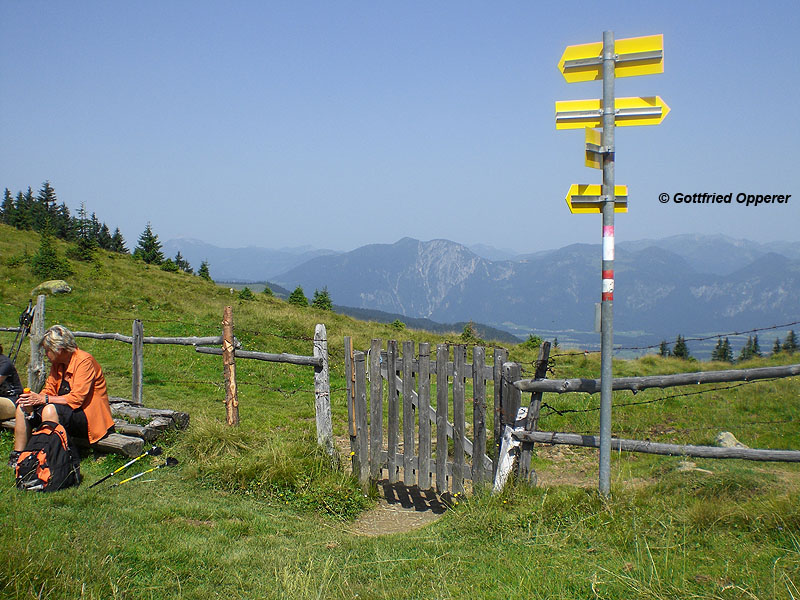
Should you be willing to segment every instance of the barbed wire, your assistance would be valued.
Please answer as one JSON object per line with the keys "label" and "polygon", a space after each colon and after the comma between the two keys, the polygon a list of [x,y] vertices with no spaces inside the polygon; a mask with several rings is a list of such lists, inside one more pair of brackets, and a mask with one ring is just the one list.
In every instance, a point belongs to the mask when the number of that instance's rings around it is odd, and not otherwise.
{"label": "barbed wire", "polygon": [[[739,430],[766,424],[776,425],[787,424],[792,424],[797,421],[794,419],[785,419],[783,420],[761,421],[749,421],[733,425],[726,425],[730,429]],[[699,431],[720,430],[719,425],[696,427],[693,428],[673,427],[674,431],[655,432],[651,430],[650,435],[664,435],[676,433],[687,433]],[[613,434],[616,438],[621,434],[638,434],[643,432],[639,429],[628,429],[622,428],[614,431]],[[583,431],[565,431],[562,433],[570,433],[580,435],[598,435],[598,430],[585,430]],[[542,442],[542,444],[547,444],[547,442]]]}
{"label": "barbed wire", "polygon": [[[685,342],[698,341],[705,341],[707,340],[748,334],[771,330],[782,329],[800,324],[800,321],[794,321],[788,323],[763,327],[755,328],[748,330],[723,333],[719,333],[707,336],[683,338]],[[615,346],[613,351],[626,350],[644,350],[660,348],[664,341],[655,344],[640,346]],[[600,353],[600,350],[583,350],[581,351],[568,352],[553,354],[552,356],[556,357],[569,356],[577,356]]]}
{"label": "barbed wire", "polygon": [[[780,378],[769,378],[750,381],[740,382],[726,386],[722,386],[708,389],[664,396],[652,399],[635,402],[617,403],[612,403],[612,408],[624,408],[643,405],[650,404],[667,400],[706,394],[711,392],[729,390],[748,385],[775,381]],[[556,414],[562,416],[568,414],[596,412],[600,410],[600,406],[583,409],[557,409],[544,401],[540,408],[547,408],[551,411],[542,415],[541,414],[540,419]]]}

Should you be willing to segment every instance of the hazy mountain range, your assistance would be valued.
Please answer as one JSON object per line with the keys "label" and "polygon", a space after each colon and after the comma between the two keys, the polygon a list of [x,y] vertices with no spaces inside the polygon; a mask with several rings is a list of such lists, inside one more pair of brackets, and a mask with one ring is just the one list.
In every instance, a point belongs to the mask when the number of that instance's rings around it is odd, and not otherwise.
{"label": "hazy mountain range", "polygon": [[[190,240],[171,240],[165,244],[165,254],[172,255],[178,250],[195,266],[208,259],[214,280],[272,281],[290,290],[301,284],[308,295],[326,286],[335,304],[448,323],[476,321],[525,337],[529,331],[582,343],[597,339],[594,329],[595,304],[600,298],[600,245],[576,244],[553,250],[514,256],[508,252],[477,245],[471,248],[446,240],[421,241],[405,237],[394,244],[373,244],[342,253],[308,248],[272,250],[259,248],[223,249]],[[748,330],[800,320],[800,249],[797,244],[782,242],[763,243],[718,236],[684,235],[669,238],[619,243],[616,250],[615,341],[649,342],[663,338],[673,340],[678,333],[688,336]]]}

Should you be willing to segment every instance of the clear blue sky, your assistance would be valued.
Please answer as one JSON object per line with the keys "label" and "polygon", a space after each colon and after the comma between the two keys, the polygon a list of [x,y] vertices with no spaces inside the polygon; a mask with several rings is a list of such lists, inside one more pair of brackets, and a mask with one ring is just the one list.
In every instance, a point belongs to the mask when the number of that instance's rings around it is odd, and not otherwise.
{"label": "clear blue sky", "polygon": [[[306,245],[343,250],[409,236],[424,240],[442,238],[529,252],[577,242],[600,243],[600,216],[569,214],[563,198],[571,183],[600,183],[600,172],[583,166],[583,131],[555,131],[554,101],[601,97],[600,83],[566,84],[556,65],[566,45],[600,41],[604,29],[620,38],[664,33],[666,73],[617,81],[617,96],[660,95],[673,109],[661,126],[617,129],[617,183],[630,186],[630,213],[617,216],[617,242],[684,233],[720,233],[739,238],[800,241],[800,139],[798,41],[800,3],[795,1],[615,3],[454,2],[211,2],[194,0],[161,2],[1,2],[0,7],[0,187],[16,192],[51,181],[59,198],[75,212],[82,202],[113,228],[119,225],[131,249],[149,220],[162,241],[185,235],[225,247]],[[789,204],[753,207],[659,204],[659,192],[793,194]]]}

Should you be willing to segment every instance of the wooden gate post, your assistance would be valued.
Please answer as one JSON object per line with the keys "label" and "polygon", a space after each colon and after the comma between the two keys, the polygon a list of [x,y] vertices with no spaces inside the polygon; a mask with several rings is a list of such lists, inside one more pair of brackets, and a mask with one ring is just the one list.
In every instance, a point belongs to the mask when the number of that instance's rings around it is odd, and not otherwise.
{"label": "wooden gate post", "polygon": [[38,393],[43,387],[46,380],[47,374],[44,363],[44,352],[40,346],[40,343],[44,336],[45,332],[45,295],[38,295],[31,327],[29,334],[30,348],[30,357],[28,369],[28,387]]}
{"label": "wooden gate post", "polygon": [[239,422],[238,398],[235,363],[232,306],[226,306],[224,310],[222,325],[223,333],[223,340],[222,344],[223,356],[223,368],[226,390],[226,396],[225,400],[226,408],[226,421],[229,426],[238,426]]}
{"label": "wooden gate post", "polygon": [[337,459],[334,447],[330,396],[329,365],[326,328],[324,324],[317,324],[315,328],[313,352],[313,356],[322,358],[322,367],[315,367],[314,377],[317,442],[333,460]]}
{"label": "wooden gate post", "polygon": [[[532,442],[522,442],[520,450],[520,454],[518,468],[519,481],[535,486],[537,483],[537,476],[536,471],[530,468],[532,452],[534,446]],[[525,431],[534,431],[538,426],[538,422],[543,392],[531,392],[531,399],[525,422]],[[549,364],[549,357],[551,346],[551,342],[545,341],[541,344],[534,376],[536,380],[543,379],[547,376],[547,372]]]}
{"label": "wooden gate post", "polygon": [[137,319],[133,321],[132,332],[132,385],[131,404],[143,405],[142,391],[143,389],[143,325],[141,320]]}

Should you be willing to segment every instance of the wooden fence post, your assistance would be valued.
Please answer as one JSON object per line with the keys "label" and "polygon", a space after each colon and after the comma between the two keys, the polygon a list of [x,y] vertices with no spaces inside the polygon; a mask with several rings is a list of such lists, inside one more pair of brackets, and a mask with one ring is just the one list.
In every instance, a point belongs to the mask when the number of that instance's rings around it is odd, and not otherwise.
{"label": "wooden fence post", "polygon": [[223,340],[222,344],[223,354],[223,368],[226,390],[226,396],[225,400],[226,408],[226,421],[229,426],[237,426],[239,422],[238,398],[235,363],[232,306],[226,306],[224,310],[222,325],[223,333]]}
{"label": "wooden fence post", "polygon": [[28,387],[38,393],[43,387],[46,380],[47,374],[44,363],[44,351],[40,348],[40,343],[45,333],[45,295],[38,295],[33,320],[29,334],[30,348],[30,359],[28,369]]}
{"label": "wooden fence post", "polygon": [[317,324],[315,328],[313,356],[322,358],[322,367],[314,367],[315,373],[314,377],[317,442],[333,460],[337,459],[333,439],[331,405],[330,398],[329,363],[326,328],[324,324]]}
{"label": "wooden fence post", "polygon": [[131,404],[143,405],[142,390],[143,392],[143,325],[141,320],[137,319],[133,321],[132,332],[132,385]]}
{"label": "wooden fence post", "polygon": [[[518,468],[519,481],[527,483],[533,486],[537,485],[537,476],[536,471],[530,468],[532,452],[534,444],[531,442],[522,442],[520,453]],[[525,422],[525,431],[532,431],[537,428],[543,392],[531,392],[531,399]],[[536,366],[535,375],[535,379],[542,379],[546,377],[549,364],[549,357],[551,346],[551,342],[545,341],[541,344]]]}

